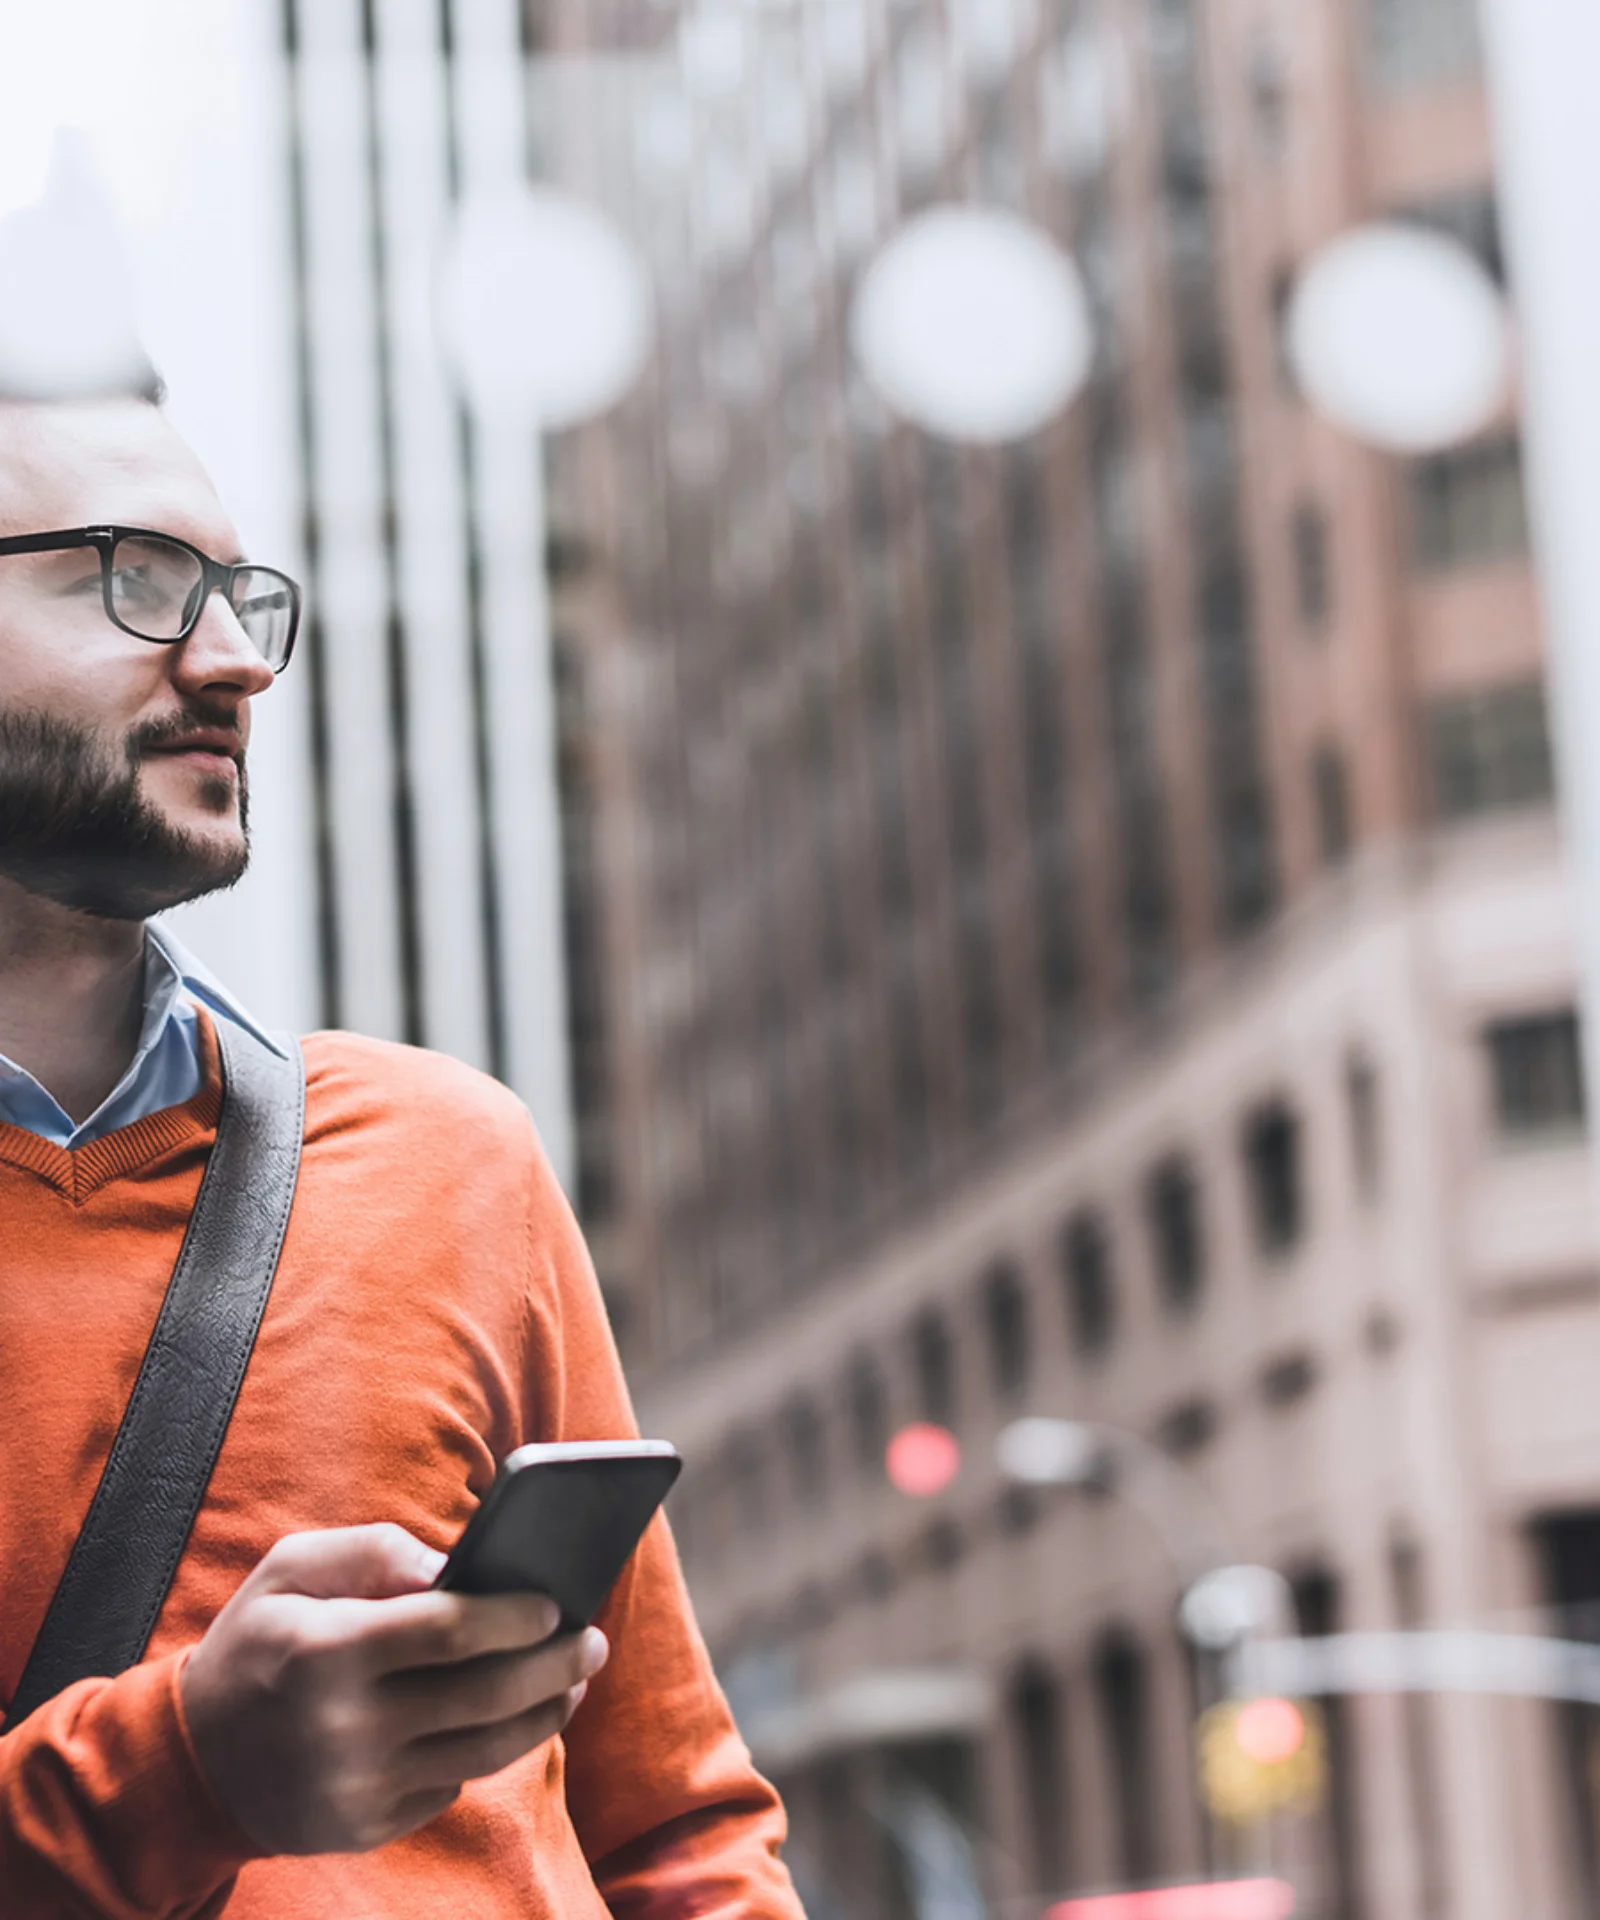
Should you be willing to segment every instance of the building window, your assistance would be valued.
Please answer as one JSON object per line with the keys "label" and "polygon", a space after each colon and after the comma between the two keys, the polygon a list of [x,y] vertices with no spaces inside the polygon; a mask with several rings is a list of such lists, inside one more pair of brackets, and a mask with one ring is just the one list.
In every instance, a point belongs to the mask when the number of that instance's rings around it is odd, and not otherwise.
{"label": "building window", "polygon": [[1425,572],[1438,572],[1491,563],[1527,553],[1528,527],[1520,439],[1508,437],[1481,442],[1418,462],[1411,468],[1410,485],[1413,552],[1417,566]]}
{"label": "building window", "polygon": [[1480,70],[1482,55],[1475,0],[1367,0],[1371,70],[1374,83],[1383,91],[1404,91],[1468,81]]}
{"label": "building window", "polygon": [[1302,623],[1310,630],[1320,630],[1328,622],[1332,599],[1327,518],[1319,507],[1306,502],[1296,509],[1292,523],[1292,540],[1298,610]]}
{"label": "building window", "polygon": [[983,1310],[994,1390],[1001,1400],[1013,1400],[1025,1390],[1030,1375],[1032,1351],[1029,1305],[1022,1277],[1014,1265],[1003,1261],[992,1270],[983,1288]]}
{"label": "building window", "polygon": [[1165,1305],[1174,1312],[1189,1311],[1197,1304],[1204,1284],[1205,1253],[1198,1182],[1192,1166],[1185,1156],[1171,1154],[1151,1170],[1146,1183],[1145,1203],[1158,1286]]}
{"label": "building window", "polygon": [[1336,866],[1346,858],[1350,850],[1352,835],[1346,763],[1343,755],[1335,746],[1325,745],[1315,753],[1312,765],[1313,799],[1321,857],[1326,866]]}
{"label": "building window", "polygon": [[921,998],[916,975],[909,963],[897,970],[889,983],[887,1032],[897,1154],[903,1167],[918,1166],[927,1151],[929,1135],[929,1087],[924,1054]]}
{"label": "building window", "polygon": [[919,1415],[927,1422],[954,1429],[957,1417],[957,1396],[954,1348],[946,1322],[940,1313],[930,1310],[917,1317],[912,1330],[912,1355]]}
{"label": "building window", "polygon": [[[1346,1698],[1335,1693],[1322,1701],[1327,1743],[1327,1803],[1322,1813],[1311,1817],[1322,1833],[1309,1836],[1330,1868],[1326,1912],[1342,1920],[1351,1920],[1360,1910],[1358,1903],[1363,1876],[1356,1788],[1360,1755],[1355,1751],[1353,1718]],[[1328,1570],[1313,1567],[1292,1580],[1291,1589],[1296,1622],[1303,1637],[1320,1638],[1342,1631],[1340,1581]]]}
{"label": "building window", "polygon": [[1434,807],[1440,820],[1458,820],[1489,812],[1548,803],[1554,794],[1554,772],[1544,690],[1538,681],[1511,683],[1433,702],[1426,713],[1426,732]]}
{"label": "building window", "polygon": [[814,1511],[822,1505],[826,1496],[826,1454],[823,1422],[816,1404],[809,1397],[798,1396],[788,1404],[782,1417],[782,1437],[794,1498],[801,1508]]}
{"label": "building window", "polygon": [[1154,1875],[1158,1864],[1154,1812],[1158,1799],[1152,1765],[1149,1691],[1145,1657],[1134,1639],[1118,1630],[1105,1636],[1093,1662],[1094,1687],[1102,1720],[1115,1823],[1117,1878],[1125,1884],[1139,1886]]}
{"label": "building window", "polygon": [[869,1354],[859,1353],[852,1361],[847,1379],[846,1392],[851,1446],[856,1466],[865,1478],[881,1478],[884,1471],[885,1455],[890,1436],[888,1399],[884,1378],[877,1363]]}
{"label": "building window", "polygon": [[1251,1215],[1257,1248],[1266,1255],[1281,1255],[1294,1247],[1304,1234],[1304,1205],[1302,1189],[1300,1122],[1293,1110],[1282,1100],[1271,1100],[1256,1108],[1247,1118],[1243,1130],[1243,1155]]}
{"label": "building window", "polygon": [[1203,1450],[1216,1436],[1222,1422],[1215,1402],[1202,1396],[1183,1401],[1168,1410],[1158,1422],[1155,1431],[1157,1441],[1164,1451],[1180,1459],[1189,1458]]}
{"label": "building window", "polygon": [[1585,1109],[1578,1015],[1571,1009],[1492,1024],[1487,1035],[1492,1071],[1495,1122],[1500,1137],[1509,1140],[1573,1135],[1583,1130]]}
{"label": "building window", "polygon": [[1084,1211],[1073,1217],[1062,1233],[1062,1262],[1069,1327],[1074,1350],[1088,1358],[1105,1353],[1115,1338],[1116,1307],[1112,1258],[1108,1229],[1096,1212]]}
{"label": "building window", "polygon": [[1065,1760],[1066,1748],[1062,1688],[1044,1662],[1031,1658],[1016,1671],[1010,1691],[1011,1715],[1024,1790],[1034,1892],[1047,1900],[1065,1889],[1069,1868],[1069,1804]]}
{"label": "building window", "polygon": [[[1543,1599],[1553,1614],[1551,1631],[1566,1639],[1594,1644],[1600,1637],[1600,1510],[1580,1507],[1535,1516],[1530,1528],[1542,1576]],[[1600,1912],[1600,1804],[1594,1786],[1600,1775],[1600,1705],[1572,1702],[1558,1708],[1561,1743],[1561,1772],[1576,1852],[1575,1912]]]}
{"label": "building window", "polygon": [[979,1127],[993,1120],[1003,1106],[1005,1054],[1004,1000],[993,933],[982,903],[972,903],[959,917],[956,948],[964,1048],[967,1105],[973,1124]]}
{"label": "building window", "polygon": [[1176,923],[1171,892],[1162,769],[1155,753],[1154,697],[1135,468],[1136,449],[1127,403],[1118,390],[1104,384],[1092,395],[1089,425],[1091,499],[1103,568],[1100,636],[1122,884],[1122,903],[1129,989],[1136,1002],[1149,1002],[1169,986],[1176,967]]}
{"label": "building window", "polygon": [[1259,1379],[1259,1389],[1262,1401],[1270,1410],[1279,1411],[1301,1404],[1314,1390],[1320,1377],[1316,1358],[1308,1352],[1300,1351],[1288,1354],[1268,1363],[1262,1370]]}
{"label": "building window", "polygon": [[1346,1059],[1345,1086],[1352,1166],[1356,1191],[1363,1201],[1371,1202],[1379,1197],[1382,1185],[1382,1133],[1377,1070],[1369,1058],[1359,1052]]}

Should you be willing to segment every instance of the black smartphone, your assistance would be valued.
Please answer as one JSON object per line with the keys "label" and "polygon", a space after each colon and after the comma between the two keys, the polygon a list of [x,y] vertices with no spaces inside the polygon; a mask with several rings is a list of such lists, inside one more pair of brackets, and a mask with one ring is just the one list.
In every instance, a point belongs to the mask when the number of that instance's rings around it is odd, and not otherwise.
{"label": "black smartphone", "polygon": [[547,1594],[561,1609],[560,1633],[576,1631],[592,1622],[681,1469],[682,1460],[671,1443],[656,1440],[529,1444],[508,1455],[487,1495],[462,1532],[434,1584],[441,1589],[479,1594],[531,1590]]}

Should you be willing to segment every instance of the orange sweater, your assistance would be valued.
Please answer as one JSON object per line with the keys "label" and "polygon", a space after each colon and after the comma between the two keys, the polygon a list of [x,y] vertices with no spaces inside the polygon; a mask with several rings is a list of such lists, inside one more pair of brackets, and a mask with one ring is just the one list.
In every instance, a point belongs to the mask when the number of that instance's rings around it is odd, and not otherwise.
{"label": "orange sweater", "polygon": [[[144,1663],[118,1679],[81,1681],[0,1739],[0,1912],[7,1920],[227,1914],[229,1920],[596,1920],[611,1915],[801,1920],[778,1850],[784,1818],[734,1730],[691,1616],[665,1521],[657,1519],[601,1617],[613,1654],[566,1732],[494,1778],[470,1783],[449,1811],[418,1833],[366,1855],[261,1858],[205,1788],[187,1738],[176,1680],[186,1651],[272,1542],[291,1531],[391,1519],[441,1550],[453,1540],[507,1452],[525,1441],[619,1436],[636,1430],[586,1251],[518,1102],[491,1081],[442,1057],[338,1033],[307,1040],[308,1119],[299,1190],[270,1304],[214,1477]],[[124,1410],[194,1199],[219,1110],[215,1039],[207,1028],[208,1082],[198,1097],[71,1152],[15,1128],[0,1128],[0,1694],[10,1699]]]}

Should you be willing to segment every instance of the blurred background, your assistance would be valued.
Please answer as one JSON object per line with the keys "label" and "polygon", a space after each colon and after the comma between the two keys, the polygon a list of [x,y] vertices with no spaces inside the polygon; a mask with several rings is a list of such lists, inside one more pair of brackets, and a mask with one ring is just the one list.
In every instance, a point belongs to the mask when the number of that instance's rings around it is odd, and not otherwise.
{"label": "blurred background", "polygon": [[[813,1920],[1562,1920],[1600,1911],[1600,1247],[1578,1015],[1593,906],[1584,743],[1600,581],[1582,516],[1600,460],[1584,285],[1598,153],[1568,76],[1600,50],[1581,1],[1193,0],[526,0],[66,0],[0,12],[0,367],[44,350],[113,355],[137,328],[256,556],[299,570],[310,599],[302,656],[257,716],[255,869],[244,888],[186,913],[184,933],[263,1017],[438,1046],[506,1079],[529,1101],[587,1232],[646,1428],[675,1438],[690,1463],[671,1513],[707,1637],[747,1738],[790,1800],[793,1866]],[[40,245],[72,297],[40,308]]]}

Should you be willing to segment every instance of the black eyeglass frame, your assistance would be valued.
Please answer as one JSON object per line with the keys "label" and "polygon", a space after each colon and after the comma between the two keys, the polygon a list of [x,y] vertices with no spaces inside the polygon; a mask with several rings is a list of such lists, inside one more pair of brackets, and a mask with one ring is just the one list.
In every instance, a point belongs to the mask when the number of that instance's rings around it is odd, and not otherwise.
{"label": "black eyeglass frame", "polygon": [[[122,525],[100,525],[0,538],[0,557],[94,547],[100,556],[104,611],[118,629],[149,644],[178,645],[188,638],[199,623],[212,592],[220,590],[237,618],[232,599],[233,582],[241,572],[265,573],[284,583],[291,597],[291,622],[281,661],[272,670],[280,675],[292,656],[301,623],[303,596],[298,582],[279,569],[251,561],[230,564],[217,561],[189,541],[159,529]],[[195,609],[178,634],[155,637],[138,631],[119,616],[114,606],[112,560],[118,542],[128,538],[159,540],[191,554],[202,566],[203,590],[196,599]]]}

